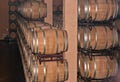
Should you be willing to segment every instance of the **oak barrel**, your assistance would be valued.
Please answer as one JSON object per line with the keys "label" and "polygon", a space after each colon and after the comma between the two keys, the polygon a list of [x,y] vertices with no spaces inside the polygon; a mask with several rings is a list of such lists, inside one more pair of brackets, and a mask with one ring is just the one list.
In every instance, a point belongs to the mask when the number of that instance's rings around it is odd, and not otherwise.
{"label": "oak barrel", "polygon": [[13,13],[9,15],[9,19],[13,21],[17,19],[16,15],[17,14]]}
{"label": "oak barrel", "polygon": [[14,32],[10,32],[10,36],[9,34],[10,38],[15,39],[16,37],[16,33]]}
{"label": "oak barrel", "polygon": [[118,0],[78,0],[78,19],[81,20],[87,20],[91,18],[93,18],[90,20],[97,21],[102,21],[116,18],[118,14]]}
{"label": "oak barrel", "polygon": [[16,23],[10,23],[10,29],[15,30],[16,30],[17,26]]}
{"label": "oak barrel", "polygon": [[24,16],[24,17],[32,19],[37,19],[42,18],[47,16],[47,6],[44,2],[40,1],[34,1],[36,0],[32,1],[27,1],[22,4],[19,6],[18,7],[18,12]]}
{"label": "oak barrel", "polygon": [[67,80],[68,78],[68,64],[67,60],[64,60],[63,63],[60,61],[45,62],[42,62],[41,65],[38,61],[34,60],[32,65],[31,66],[32,79],[30,79],[34,82],[37,82],[35,81],[40,82],[62,82]]}
{"label": "oak barrel", "polygon": [[10,5],[12,6],[9,6],[9,11],[15,12],[17,9],[18,8],[14,5]]}
{"label": "oak barrel", "polygon": [[89,49],[90,48],[97,50],[99,50],[108,49],[112,47],[112,48],[117,46],[118,44],[118,34],[116,28],[112,27],[112,28],[111,30],[109,26],[80,26],[78,32],[78,44],[79,48]]}
{"label": "oak barrel", "polygon": [[32,39],[33,41],[32,40],[33,46],[32,44],[33,50],[33,52],[37,53],[46,54],[53,54],[60,53],[66,51],[67,51],[68,47],[68,38],[67,31],[66,30],[56,29],[42,29],[44,30],[35,31],[34,30]]}
{"label": "oak barrel", "polygon": [[116,58],[110,59],[110,57],[108,56],[93,56],[92,60],[90,60],[89,56],[81,55],[79,53],[78,60],[78,70],[80,73],[82,77],[90,78],[88,77],[90,77],[94,79],[104,79],[110,77],[115,76],[118,71],[118,64]]}

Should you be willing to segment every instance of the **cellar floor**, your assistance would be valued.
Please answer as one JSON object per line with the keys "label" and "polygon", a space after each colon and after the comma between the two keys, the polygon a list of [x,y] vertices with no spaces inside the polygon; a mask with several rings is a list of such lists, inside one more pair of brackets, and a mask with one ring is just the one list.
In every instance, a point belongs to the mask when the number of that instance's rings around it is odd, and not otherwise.
{"label": "cellar floor", "polygon": [[19,52],[16,42],[12,42],[10,43],[7,41],[0,41],[0,54],[1,52],[0,57],[0,82],[25,82],[25,80],[23,70],[21,61]]}

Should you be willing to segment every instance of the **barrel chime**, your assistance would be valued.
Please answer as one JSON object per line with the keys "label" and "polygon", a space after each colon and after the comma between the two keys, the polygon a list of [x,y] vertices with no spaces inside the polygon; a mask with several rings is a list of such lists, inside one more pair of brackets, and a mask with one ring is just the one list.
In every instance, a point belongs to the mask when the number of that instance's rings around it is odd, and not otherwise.
{"label": "barrel chime", "polygon": [[[66,59],[64,59],[64,52],[66,52],[68,48],[68,38],[67,31],[63,29],[59,29],[48,23],[44,22],[44,19],[47,15],[47,5],[44,1],[32,0],[34,1],[30,0],[22,3],[18,6],[17,17],[17,21],[19,25],[19,26],[17,29],[17,36],[18,34],[17,42],[18,42],[22,60],[24,70],[26,81],[27,82],[62,82],[67,80],[68,78],[68,63]],[[29,22],[28,20],[29,18]]]}
{"label": "barrel chime", "polygon": [[116,19],[118,15],[118,0],[78,0],[78,19],[79,23],[78,28],[78,66],[78,82],[102,82],[104,81],[109,82],[109,80],[117,74],[118,70],[118,63],[113,52],[118,48],[118,34],[117,30],[113,24],[113,23]]}

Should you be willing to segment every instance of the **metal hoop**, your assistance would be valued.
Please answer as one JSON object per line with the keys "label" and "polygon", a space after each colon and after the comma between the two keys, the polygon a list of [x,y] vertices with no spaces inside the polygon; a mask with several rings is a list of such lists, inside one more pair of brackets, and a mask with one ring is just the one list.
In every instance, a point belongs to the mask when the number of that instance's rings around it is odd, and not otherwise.
{"label": "metal hoop", "polygon": [[113,1],[114,7],[113,11],[114,10],[113,18],[115,18],[116,9],[115,5],[116,6],[115,0]]}
{"label": "metal hoop", "polygon": [[38,32],[36,30],[35,34],[36,32],[36,52],[39,53],[38,47],[39,47],[38,35]]}
{"label": "metal hoop", "polygon": [[107,5],[106,11],[106,15],[104,20],[107,20],[108,16],[108,11],[110,10],[108,2],[108,0],[106,0],[106,7]]}
{"label": "metal hoop", "polygon": [[32,0],[30,0],[30,17],[32,20],[32,11],[33,13],[32,4]]}
{"label": "metal hoop", "polygon": [[47,48],[46,43],[46,35],[44,30],[42,30],[44,39],[44,53],[43,54],[47,53],[46,52],[46,48],[47,50],[46,46]]}
{"label": "metal hoop", "polygon": [[88,2],[88,9],[87,16],[87,20],[90,16],[90,0],[88,0],[87,4]]}
{"label": "metal hoop", "polygon": [[64,64],[65,68],[65,72],[64,70],[65,75],[64,76],[64,80],[68,80],[69,74],[68,68],[68,64],[67,60],[63,60],[66,62]]}
{"label": "metal hoop", "polygon": [[114,15],[113,17],[114,13],[114,0],[112,0],[112,16],[114,19]]}
{"label": "metal hoop", "polygon": [[87,17],[88,11],[88,4],[87,0],[84,0],[84,11],[85,15],[84,13],[84,19],[88,18]]}
{"label": "metal hoop", "polygon": [[38,3],[39,5],[38,14],[39,12],[39,19],[41,17],[40,12],[40,3]]}
{"label": "metal hoop", "polygon": [[87,46],[88,36],[87,38],[86,28],[82,28],[84,29],[84,44],[83,48],[87,49],[86,48]]}
{"label": "metal hoop", "polygon": [[97,30],[95,26],[93,26],[95,31],[95,44],[94,49],[96,49],[98,42],[98,35]]}
{"label": "metal hoop", "polygon": [[46,78],[47,72],[46,63],[44,61],[43,65],[44,63],[44,81],[42,82],[46,82]]}
{"label": "metal hoop", "polygon": [[116,8],[115,17],[117,17],[119,11],[119,7],[118,0],[116,0],[116,4],[114,5],[118,8]]}
{"label": "metal hoop", "polygon": [[83,57],[84,61],[84,66],[83,66],[85,71],[84,72],[84,77],[87,77],[88,75],[87,64],[87,62],[86,59],[87,61],[86,57]]}
{"label": "metal hoop", "polygon": [[95,79],[96,75],[97,66],[95,57],[93,57],[94,59],[94,76],[93,76]]}
{"label": "metal hoop", "polygon": [[110,46],[114,47],[115,45],[115,40],[114,36],[115,32],[114,34],[114,27],[112,30],[112,45]]}
{"label": "metal hoop", "polygon": [[78,46],[82,47],[81,46],[80,41],[80,28],[78,28],[78,37],[77,35],[78,39]]}
{"label": "metal hoop", "polygon": [[65,51],[69,50],[68,49],[68,36],[67,31],[65,31],[66,35],[65,33],[66,37],[65,41],[66,47]]}
{"label": "metal hoop", "polygon": [[62,35],[63,33],[64,43],[63,50],[65,53],[65,44],[66,46],[65,42],[66,44],[65,39],[66,41],[65,35],[63,30]]}
{"label": "metal hoop", "polygon": [[94,21],[96,20],[98,13],[98,4],[97,0],[95,0],[96,7],[95,11],[96,9]]}
{"label": "metal hoop", "polygon": [[56,53],[58,53],[59,44],[58,41],[58,32],[55,28],[56,36]]}
{"label": "metal hoop", "polygon": [[57,65],[57,82],[59,82],[60,72],[60,67],[58,61],[56,61]]}
{"label": "metal hoop", "polygon": [[88,43],[88,48],[90,48],[90,44],[91,38],[90,32],[91,33],[90,29],[88,29],[88,38],[89,36]]}
{"label": "metal hoop", "polygon": [[78,0],[78,18],[80,21],[80,0]]}
{"label": "metal hoop", "polygon": [[108,72],[107,70],[106,78],[108,78],[110,73],[110,62],[108,58],[109,57],[106,57],[108,64],[107,62],[107,66]]}
{"label": "metal hoop", "polygon": [[107,49],[108,47],[108,32],[106,26],[103,28],[105,28],[106,36],[106,44],[104,49]]}

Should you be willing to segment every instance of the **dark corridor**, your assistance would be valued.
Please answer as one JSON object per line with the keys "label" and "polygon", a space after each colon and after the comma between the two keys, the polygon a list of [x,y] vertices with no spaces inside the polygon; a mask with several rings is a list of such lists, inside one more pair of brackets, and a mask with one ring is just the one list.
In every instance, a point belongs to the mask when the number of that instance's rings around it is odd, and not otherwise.
{"label": "dark corridor", "polygon": [[1,52],[0,59],[0,82],[25,82],[24,74],[23,70],[20,56],[18,47],[16,42],[12,42],[10,43],[7,41],[0,41],[0,54]]}

